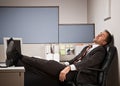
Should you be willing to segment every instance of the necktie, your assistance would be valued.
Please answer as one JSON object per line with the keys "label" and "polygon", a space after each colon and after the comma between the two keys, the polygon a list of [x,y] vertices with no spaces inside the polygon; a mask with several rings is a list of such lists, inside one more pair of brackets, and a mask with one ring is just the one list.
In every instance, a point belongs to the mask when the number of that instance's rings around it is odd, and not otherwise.
{"label": "necktie", "polygon": [[86,55],[90,48],[92,48],[92,45],[91,45],[87,46],[87,47],[83,53],[82,56],[75,60],[74,63],[76,63],[82,60],[85,55]]}

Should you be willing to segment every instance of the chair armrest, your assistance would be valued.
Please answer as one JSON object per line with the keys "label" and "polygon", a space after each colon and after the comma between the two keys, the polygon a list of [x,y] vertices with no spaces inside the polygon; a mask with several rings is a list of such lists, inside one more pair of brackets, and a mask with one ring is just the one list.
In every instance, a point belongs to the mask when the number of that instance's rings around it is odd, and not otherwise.
{"label": "chair armrest", "polygon": [[88,68],[88,70],[96,71],[101,72],[105,71],[102,69],[92,68]]}

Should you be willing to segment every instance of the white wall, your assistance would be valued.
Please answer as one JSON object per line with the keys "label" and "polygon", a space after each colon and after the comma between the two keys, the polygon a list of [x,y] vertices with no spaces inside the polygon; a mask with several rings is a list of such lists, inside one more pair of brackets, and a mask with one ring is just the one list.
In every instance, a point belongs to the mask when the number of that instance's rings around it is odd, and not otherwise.
{"label": "white wall", "polygon": [[87,0],[0,0],[0,6],[59,6],[60,10],[59,8],[59,23],[62,24],[67,24],[65,23],[69,24],[67,23],[71,24],[70,23],[74,24],[75,22],[75,24],[82,23],[87,23]]}
{"label": "white wall", "polygon": [[59,15],[60,13],[59,19],[60,17],[60,22],[58,23],[63,24],[74,24],[87,23],[87,0],[60,0],[60,5],[59,3],[60,8],[60,12]]}
{"label": "white wall", "polygon": [[[87,23],[87,0],[0,0],[0,6],[59,6],[59,23],[62,24],[74,24]],[[23,46],[22,50],[23,54],[31,56],[39,56],[43,57],[45,56],[44,53],[44,46],[46,45],[42,44],[23,44]],[[0,45],[0,62],[5,60],[4,55],[4,46],[2,45]]]}
{"label": "white wall", "polygon": [[120,20],[120,0],[111,0],[111,19],[110,19],[106,21],[104,21],[105,12],[105,8],[104,3],[105,0],[88,0],[88,21],[89,23],[93,22],[91,23],[95,22],[95,30],[96,34],[105,29],[107,29],[114,35],[115,41],[115,46],[117,47],[118,53],[118,59],[117,57],[115,64],[114,62],[112,67],[114,68],[111,68],[111,71],[108,82],[108,86],[120,86],[120,72],[119,74],[120,68],[120,60],[119,56],[120,57],[119,53],[120,53],[120,29],[119,30],[120,26],[120,22],[119,24]]}

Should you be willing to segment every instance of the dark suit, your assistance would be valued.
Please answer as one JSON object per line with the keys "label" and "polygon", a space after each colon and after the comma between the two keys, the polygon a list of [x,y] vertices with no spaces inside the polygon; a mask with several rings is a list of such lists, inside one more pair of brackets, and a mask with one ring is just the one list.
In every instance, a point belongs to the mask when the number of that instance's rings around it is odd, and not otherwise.
{"label": "dark suit", "polygon": [[[72,71],[74,72],[70,71],[67,75],[67,79],[68,81],[73,79],[73,77],[74,79],[77,73],[77,83],[96,83],[97,75],[97,73],[95,72],[86,70],[86,68],[90,67],[95,68],[101,67],[100,66],[101,62],[102,62],[104,57],[105,57],[106,52],[104,48],[105,47],[100,46],[94,49],[90,52],[83,58],[81,62],[75,63],[75,64],[73,63],[75,59],[80,57],[84,51],[85,49],[85,47],[82,51],[82,52],[73,59],[69,61],[70,64],[74,64],[77,69],[77,71]],[[48,61],[46,60],[34,58],[33,57],[31,58],[24,56],[23,57],[21,61],[24,63],[26,71],[27,70],[32,70],[33,72],[34,68],[36,73],[38,70],[38,74],[41,71],[47,74],[48,75],[55,77],[57,78],[55,79],[59,79],[59,75],[60,71],[66,67],[66,66],[55,61],[51,60]]]}
{"label": "dark suit", "polygon": [[[78,71],[79,71],[77,75],[77,83],[97,83],[97,72],[88,70],[85,69],[90,68],[99,68],[101,63],[103,60],[106,54],[106,51],[104,47],[100,46],[99,46],[95,48],[86,55],[82,60],[83,61],[74,64]],[[85,50],[87,48],[84,48],[81,53],[71,60],[68,62],[71,64],[73,64],[74,60],[80,57]]]}

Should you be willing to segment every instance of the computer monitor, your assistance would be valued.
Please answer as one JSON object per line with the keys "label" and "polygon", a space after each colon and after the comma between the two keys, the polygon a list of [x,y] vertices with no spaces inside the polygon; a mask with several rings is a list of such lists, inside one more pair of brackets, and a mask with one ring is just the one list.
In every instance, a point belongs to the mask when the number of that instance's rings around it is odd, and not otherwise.
{"label": "computer monitor", "polygon": [[[22,53],[21,49],[22,51],[22,38],[20,38],[12,37],[14,41],[16,49],[17,49],[19,53]],[[5,60],[7,56],[6,55],[6,51],[8,44],[8,40],[11,38],[9,37],[5,37],[3,38],[4,44],[4,48],[5,58]]]}

